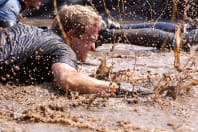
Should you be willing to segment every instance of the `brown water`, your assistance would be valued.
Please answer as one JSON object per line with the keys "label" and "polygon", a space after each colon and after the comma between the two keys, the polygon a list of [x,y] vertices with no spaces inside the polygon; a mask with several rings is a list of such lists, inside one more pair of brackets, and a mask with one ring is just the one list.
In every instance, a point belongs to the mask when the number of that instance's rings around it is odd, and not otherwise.
{"label": "brown water", "polygon": [[[70,131],[108,131],[117,131],[121,132],[130,131],[153,131],[157,132],[166,131],[172,131],[185,132],[198,131],[198,113],[198,89],[197,82],[198,76],[197,61],[198,53],[181,53],[181,70],[179,73],[174,67],[174,54],[172,51],[168,52],[157,52],[155,49],[122,44],[115,45],[114,52],[109,52],[113,44],[106,44],[97,48],[97,52],[90,52],[86,63],[80,65],[80,71],[91,75],[95,73],[100,63],[99,59],[106,57],[108,66],[113,64],[113,72],[118,74],[120,70],[130,71],[127,77],[131,79],[116,78],[120,82],[124,80],[129,82],[133,85],[134,89],[137,93],[132,97],[121,97],[109,96],[105,94],[97,95],[78,95],[76,92],[69,96],[65,92],[58,89],[51,84],[44,84],[36,86],[16,87],[17,86],[4,85],[0,87],[0,131],[15,131],[20,132],[25,131],[29,132],[46,131],[50,132],[57,131],[61,132]],[[150,91],[154,94],[142,95],[136,91]],[[167,88],[163,92],[162,88]]]}

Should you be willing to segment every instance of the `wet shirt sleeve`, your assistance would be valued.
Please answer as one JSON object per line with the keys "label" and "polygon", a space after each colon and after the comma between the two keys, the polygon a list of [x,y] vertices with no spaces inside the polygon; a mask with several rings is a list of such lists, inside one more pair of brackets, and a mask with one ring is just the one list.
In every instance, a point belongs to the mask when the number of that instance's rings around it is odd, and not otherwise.
{"label": "wet shirt sleeve", "polygon": [[71,49],[68,45],[63,42],[59,41],[53,43],[56,43],[50,47],[46,48],[47,51],[48,49],[50,53],[51,51],[51,55],[52,59],[51,64],[59,62],[65,63],[75,68],[77,68],[77,63],[76,63],[77,61],[75,53]]}

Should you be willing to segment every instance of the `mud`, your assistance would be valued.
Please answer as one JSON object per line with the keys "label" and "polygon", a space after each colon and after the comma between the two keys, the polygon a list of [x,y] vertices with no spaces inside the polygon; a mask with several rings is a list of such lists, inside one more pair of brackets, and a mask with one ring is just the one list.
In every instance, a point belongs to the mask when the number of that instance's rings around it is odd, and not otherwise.
{"label": "mud", "polygon": [[[102,73],[101,79],[112,80],[118,82],[129,82],[134,93],[130,96],[125,95],[121,96],[111,95],[105,93],[86,95],[80,95],[77,93],[70,93],[60,90],[51,83],[47,83],[35,86],[16,86],[12,84],[1,85],[0,90],[0,131],[4,132],[17,131],[15,132],[57,131],[61,132],[70,131],[95,131],[104,132],[117,131],[121,132],[130,131],[155,131],[153,132],[166,131],[170,132],[172,131],[185,132],[198,131],[198,102],[198,67],[198,53],[193,51],[189,53],[180,52],[180,65],[179,69],[174,69],[174,51],[162,51],[160,52],[154,48],[142,47],[132,45],[122,44],[113,45],[111,44],[104,44],[97,48],[97,52],[90,52],[86,63],[79,63],[79,70],[92,76],[98,77],[95,72]],[[106,66],[108,72],[100,72],[98,68],[101,63],[106,58],[106,64],[102,67]]]}
{"label": "mud", "polygon": [[[174,59],[173,52],[163,52],[159,53],[154,49],[121,44],[114,47],[114,52],[109,52],[112,47],[112,44],[100,46],[96,52],[90,52],[88,62],[80,65],[80,70],[91,75],[95,73],[100,63],[100,59],[103,59],[105,55],[108,67],[113,63],[113,72],[118,72],[126,70],[132,75],[133,79],[129,80],[133,86],[135,91],[149,91],[154,92],[153,94],[146,95],[136,94],[132,97],[118,97],[104,94],[92,95],[78,95],[78,93],[73,93],[69,95],[65,92],[53,86],[53,84],[44,84],[36,86],[17,87],[11,84],[1,86],[0,91],[0,131],[28,131],[32,132],[37,131],[116,131],[194,131],[198,130],[197,125],[198,113],[198,106],[197,101],[198,97],[197,84],[198,71],[197,66],[197,53],[191,54],[181,53],[182,71],[179,72],[175,70],[173,65]],[[160,92],[155,93],[156,88],[160,90],[166,86],[171,88],[176,87],[180,90],[173,99],[173,96],[167,94],[167,89],[160,93]],[[165,78],[164,75],[169,76],[169,80]],[[119,79],[123,81],[127,81],[127,79],[123,80]]]}

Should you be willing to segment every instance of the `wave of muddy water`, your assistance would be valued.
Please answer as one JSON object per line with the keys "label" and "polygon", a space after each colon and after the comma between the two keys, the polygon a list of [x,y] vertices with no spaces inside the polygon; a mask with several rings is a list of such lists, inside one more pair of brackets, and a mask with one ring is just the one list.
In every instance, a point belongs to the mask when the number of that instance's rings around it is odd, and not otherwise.
{"label": "wave of muddy water", "polygon": [[[114,51],[110,52],[113,44],[106,44],[97,48],[97,52],[90,52],[86,63],[79,65],[80,71],[91,75],[95,73],[100,63],[100,59],[106,57],[107,65],[109,66],[113,64],[113,72],[118,72],[121,70],[129,70],[132,76],[131,82],[135,91],[149,91],[154,93],[145,96],[136,94],[132,97],[119,97],[104,95],[78,95],[78,93],[73,93],[69,95],[65,92],[58,89],[51,84],[44,84],[36,86],[20,86],[2,85],[0,88],[0,131],[13,131],[20,132],[25,131],[29,132],[46,131],[50,132],[57,131],[61,132],[70,131],[108,131],[157,131],[155,132],[163,131],[176,131],[181,132],[198,131],[198,102],[198,87],[196,82],[192,83],[191,82],[198,79],[197,59],[198,55],[197,53],[181,53],[181,71],[177,72],[174,68],[174,52],[160,52],[160,53],[153,48],[148,48],[131,45],[119,44],[114,47]],[[172,96],[168,96],[168,90],[161,94],[153,92],[163,88],[162,85],[167,86],[173,86],[177,91],[175,100]]]}

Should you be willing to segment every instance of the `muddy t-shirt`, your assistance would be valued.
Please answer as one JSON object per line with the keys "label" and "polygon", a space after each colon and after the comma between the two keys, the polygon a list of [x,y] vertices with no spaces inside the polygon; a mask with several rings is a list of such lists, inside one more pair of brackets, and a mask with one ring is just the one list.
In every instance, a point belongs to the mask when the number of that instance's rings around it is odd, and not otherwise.
{"label": "muddy t-shirt", "polygon": [[30,83],[48,81],[52,81],[51,68],[51,64],[58,62],[62,62],[67,64],[77,69],[76,56],[72,49],[68,45],[64,43],[63,39],[57,35],[51,30],[36,28],[38,27],[32,26],[19,24],[17,25],[0,31],[0,81],[6,81],[13,80],[20,83]]}

